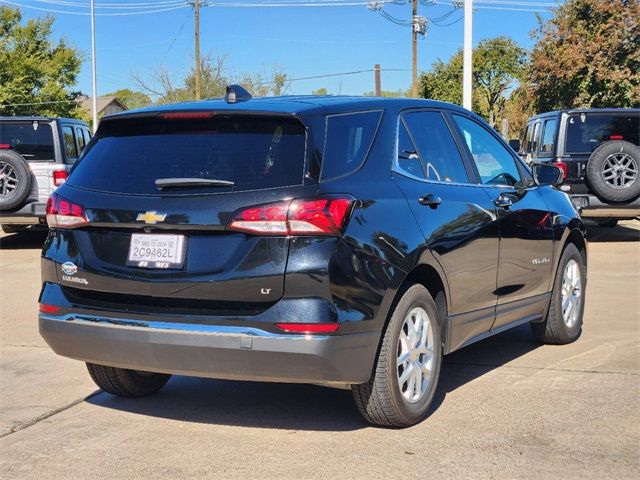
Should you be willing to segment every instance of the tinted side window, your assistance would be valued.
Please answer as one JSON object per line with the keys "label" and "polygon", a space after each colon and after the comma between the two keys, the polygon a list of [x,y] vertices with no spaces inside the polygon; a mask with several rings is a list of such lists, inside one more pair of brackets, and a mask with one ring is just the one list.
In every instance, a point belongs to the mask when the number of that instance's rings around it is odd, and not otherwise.
{"label": "tinted side window", "polygon": [[426,179],[426,177],[416,149],[402,120],[399,124],[398,137],[398,164],[399,168],[409,174],[419,178]]}
{"label": "tinted side window", "polygon": [[468,177],[460,154],[450,131],[442,115],[438,112],[414,112],[402,116],[416,145],[420,160],[426,173],[427,179],[434,181],[468,183]]}
{"label": "tinted side window", "polygon": [[85,139],[83,135],[83,132],[81,128],[76,128],[76,135],[78,140],[78,144],[80,149],[80,153],[83,150],[86,145]]}
{"label": "tinted side window", "polygon": [[532,140],[533,128],[534,124],[530,122],[527,126],[525,134],[525,139],[523,144],[524,146],[524,151],[528,153],[531,152],[531,144]]}
{"label": "tinted side window", "polygon": [[557,119],[550,119],[545,122],[541,144],[540,151],[545,153],[549,153],[553,152],[556,127],[557,123]]}
{"label": "tinted side window", "polygon": [[72,127],[66,126],[63,129],[63,135],[65,154],[67,158],[77,158],[77,151],[74,132]]}
{"label": "tinted side window", "polygon": [[4,123],[0,124],[0,144],[8,144],[27,160],[34,160],[41,161],[54,159],[54,146],[51,125],[37,122],[22,122],[18,123]]}
{"label": "tinted side window", "polygon": [[510,152],[484,127],[472,120],[458,115],[453,116],[461,131],[463,137],[476,165],[483,184],[504,185],[512,186],[522,181],[521,176],[514,159]]}
{"label": "tinted side window", "polygon": [[530,144],[530,148],[529,150],[530,152],[534,152],[538,150],[539,141],[540,133],[540,127],[541,123],[537,121],[534,125]]}
{"label": "tinted side window", "polygon": [[381,111],[370,111],[357,113],[333,115],[327,117],[325,148],[322,170],[322,180],[343,176],[357,170],[364,162],[374,139],[382,113]]}

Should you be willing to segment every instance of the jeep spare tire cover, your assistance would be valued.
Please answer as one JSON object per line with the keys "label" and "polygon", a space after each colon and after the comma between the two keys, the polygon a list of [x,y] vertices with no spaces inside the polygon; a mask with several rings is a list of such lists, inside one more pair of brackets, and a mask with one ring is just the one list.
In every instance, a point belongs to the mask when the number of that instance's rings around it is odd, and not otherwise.
{"label": "jeep spare tire cover", "polygon": [[32,180],[32,176],[31,171],[26,161],[16,152],[9,150],[2,150],[0,153],[0,210],[10,210],[22,206],[28,197],[31,190]]}
{"label": "jeep spare tire cover", "polygon": [[622,202],[630,200],[640,195],[640,148],[629,142],[620,140],[616,140],[603,143],[593,151],[589,159],[586,170],[587,179],[592,189],[604,200],[612,202]]}

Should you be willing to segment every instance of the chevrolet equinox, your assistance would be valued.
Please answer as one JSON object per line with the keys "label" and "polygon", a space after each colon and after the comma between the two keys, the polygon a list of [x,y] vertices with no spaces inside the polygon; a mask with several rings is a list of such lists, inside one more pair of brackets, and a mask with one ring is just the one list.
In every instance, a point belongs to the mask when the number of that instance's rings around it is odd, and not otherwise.
{"label": "chevrolet equinox", "polygon": [[254,99],[240,87],[229,86],[225,99],[146,108],[105,117],[67,179],[49,199],[46,212],[50,232],[43,248],[39,324],[41,334],[56,353],[86,362],[93,381],[104,391],[124,397],[138,397],[158,392],[173,374],[240,380],[308,383],[351,389],[357,407],[367,421],[384,426],[411,426],[425,417],[435,392],[444,355],[499,332],[528,322],[540,342],[565,345],[581,334],[585,298],[587,246],[584,225],[567,195],[554,188],[563,179],[560,168],[538,163],[528,168],[495,131],[476,115],[454,105],[429,100],[298,96]]}

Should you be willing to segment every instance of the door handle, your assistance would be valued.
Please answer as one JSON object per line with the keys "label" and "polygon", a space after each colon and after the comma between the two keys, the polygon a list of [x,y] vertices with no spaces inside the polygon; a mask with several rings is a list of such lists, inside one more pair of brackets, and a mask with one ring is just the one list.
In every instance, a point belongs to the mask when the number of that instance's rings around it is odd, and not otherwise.
{"label": "door handle", "polygon": [[424,206],[429,206],[433,208],[435,208],[442,203],[442,199],[438,196],[433,194],[428,194],[423,196],[418,199],[419,203]]}
{"label": "door handle", "polygon": [[495,206],[508,210],[513,204],[512,200],[509,195],[501,194],[494,200]]}

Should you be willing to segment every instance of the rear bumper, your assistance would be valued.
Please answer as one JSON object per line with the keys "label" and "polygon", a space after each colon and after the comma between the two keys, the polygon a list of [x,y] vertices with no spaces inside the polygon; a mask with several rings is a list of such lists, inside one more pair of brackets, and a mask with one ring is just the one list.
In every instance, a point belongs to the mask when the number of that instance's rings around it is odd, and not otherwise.
{"label": "rear bumper", "polygon": [[46,203],[34,202],[26,205],[15,211],[0,213],[0,224],[19,224],[28,225],[44,223],[46,216]]}
{"label": "rear bumper", "polygon": [[368,381],[373,368],[380,332],[370,332],[335,335],[303,335],[277,334],[254,328],[189,324],[181,324],[134,320],[79,314],[53,316],[40,314],[39,319],[40,334],[57,354],[82,361],[116,367],[155,372],[224,379],[302,383],[318,383],[338,387]]}
{"label": "rear bumper", "polygon": [[594,217],[625,218],[635,218],[640,216],[640,197],[634,200],[626,203],[610,203],[602,202],[597,196],[590,194],[574,194],[569,196],[573,204],[580,213],[582,217]]}

